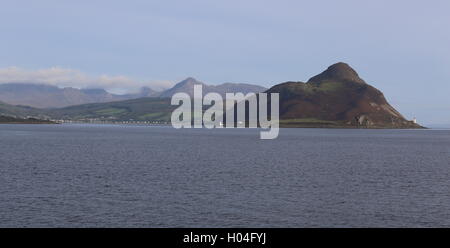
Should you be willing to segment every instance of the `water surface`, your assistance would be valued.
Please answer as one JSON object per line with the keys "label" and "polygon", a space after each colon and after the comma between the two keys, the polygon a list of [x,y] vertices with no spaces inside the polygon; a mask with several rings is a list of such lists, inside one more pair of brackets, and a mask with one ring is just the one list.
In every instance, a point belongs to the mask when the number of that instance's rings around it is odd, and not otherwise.
{"label": "water surface", "polygon": [[259,130],[237,129],[192,129],[176,130],[170,127],[104,125],[0,125],[0,227],[450,227],[450,130],[361,130],[339,129],[282,129],[277,140],[259,140]]}

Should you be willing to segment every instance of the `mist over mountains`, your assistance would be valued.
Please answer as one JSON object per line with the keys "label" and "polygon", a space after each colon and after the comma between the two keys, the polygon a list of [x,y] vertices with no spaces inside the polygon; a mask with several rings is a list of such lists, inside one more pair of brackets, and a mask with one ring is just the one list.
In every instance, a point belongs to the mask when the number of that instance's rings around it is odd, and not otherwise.
{"label": "mist over mountains", "polygon": [[64,88],[60,88],[55,86],[40,84],[14,83],[8,84],[0,84],[0,101],[13,105],[21,105],[39,108],[57,108],[80,104],[104,102],[118,101],[136,98],[153,96],[156,92],[148,88],[142,88],[140,93],[133,94],[119,95],[110,93],[103,89],[80,89],[68,87]]}

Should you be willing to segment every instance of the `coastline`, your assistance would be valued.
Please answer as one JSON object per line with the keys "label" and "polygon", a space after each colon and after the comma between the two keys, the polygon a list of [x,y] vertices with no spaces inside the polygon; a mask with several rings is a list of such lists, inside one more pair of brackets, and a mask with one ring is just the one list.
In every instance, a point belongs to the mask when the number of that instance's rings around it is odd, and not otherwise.
{"label": "coastline", "polygon": [[30,118],[24,119],[6,116],[1,116],[0,114],[0,124],[58,124],[58,123],[48,120],[43,120],[34,118]]}

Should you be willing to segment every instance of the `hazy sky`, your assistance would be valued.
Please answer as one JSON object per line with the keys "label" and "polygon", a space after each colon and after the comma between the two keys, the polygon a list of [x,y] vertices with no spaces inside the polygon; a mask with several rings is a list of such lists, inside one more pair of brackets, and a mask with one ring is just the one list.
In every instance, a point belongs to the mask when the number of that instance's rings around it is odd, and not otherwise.
{"label": "hazy sky", "polygon": [[0,0],[0,83],[8,77],[26,79],[51,77],[55,84],[67,85],[72,79],[80,79],[79,87],[86,87],[104,84],[111,88],[117,88],[122,84],[133,88],[143,84],[168,85],[189,76],[211,84],[226,82],[254,83],[269,86],[288,80],[303,81],[325,69],[331,64],[340,61],[347,62],[358,71],[361,77],[384,92],[389,102],[408,118],[417,117],[419,122],[425,124],[450,123],[450,1],[349,1],[339,0],[322,1],[204,0],[124,1]]}

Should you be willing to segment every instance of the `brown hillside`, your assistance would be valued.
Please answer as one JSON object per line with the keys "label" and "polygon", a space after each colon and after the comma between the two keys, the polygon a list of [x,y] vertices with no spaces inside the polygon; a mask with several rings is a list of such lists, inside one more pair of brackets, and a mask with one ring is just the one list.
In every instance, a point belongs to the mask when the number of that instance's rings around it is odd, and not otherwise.
{"label": "brown hillside", "polygon": [[377,128],[420,128],[420,126],[412,122],[407,120],[387,102],[382,92],[367,83],[359,77],[355,70],[345,63],[338,63],[331,66],[326,70],[320,74],[311,78],[307,83],[299,82],[288,82],[277,85],[269,89],[267,93],[280,93],[280,119],[283,126],[319,126],[354,127]]}

